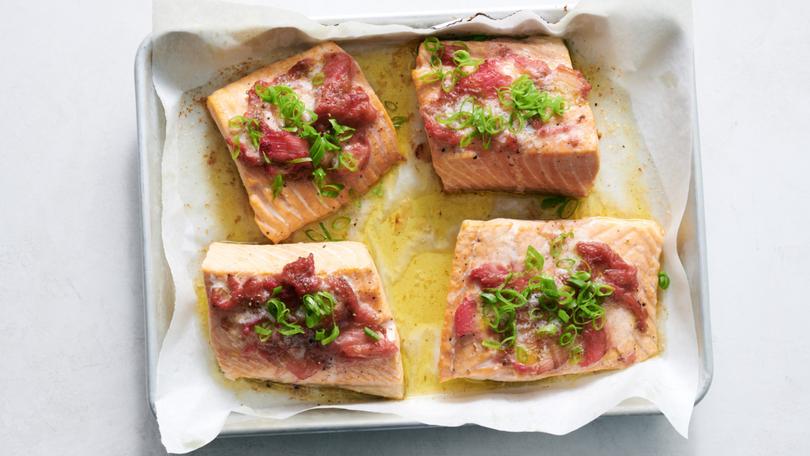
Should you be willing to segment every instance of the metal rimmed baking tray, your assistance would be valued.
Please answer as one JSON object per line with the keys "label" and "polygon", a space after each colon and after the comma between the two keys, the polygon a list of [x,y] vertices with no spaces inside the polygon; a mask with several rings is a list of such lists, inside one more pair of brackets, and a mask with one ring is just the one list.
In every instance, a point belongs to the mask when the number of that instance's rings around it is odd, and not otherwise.
{"label": "metal rimmed baking tray", "polygon": [[[140,169],[140,181],[143,242],[144,302],[145,307],[148,398],[153,411],[156,391],[157,358],[172,314],[174,292],[170,272],[164,256],[161,229],[161,162],[165,132],[165,120],[161,104],[152,82],[152,41],[148,36],[139,47],[135,62],[135,79]],[[678,232],[678,251],[689,281],[694,311],[700,361],[700,376],[696,404],[704,397],[711,383],[713,372],[713,365],[709,316],[708,289],[701,167],[696,112],[695,114],[692,171],[687,206]],[[426,425],[391,415],[333,409],[317,409],[305,412],[285,420],[277,420],[230,414],[220,436],[305,433],[414,428]],[[469,11],[381,17],[316,18],[320,23],[331,24],[352,20],[377,24],[396,23],[420,27],[438,26],[473,14]],[[633,415],[659,413],[653,405],[642,399],[627,399],[605,415]],[[549,21],[556,21],[565,14],[563,10],[534,10]],[[487,12],[492,18],[504,17],[513,11]]]}

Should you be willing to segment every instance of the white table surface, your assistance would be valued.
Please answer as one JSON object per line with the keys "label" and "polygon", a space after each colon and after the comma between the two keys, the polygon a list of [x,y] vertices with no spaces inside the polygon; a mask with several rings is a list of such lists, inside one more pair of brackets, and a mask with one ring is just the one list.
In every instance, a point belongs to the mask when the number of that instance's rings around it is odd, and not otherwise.
{"label": "white table surface", "polygon": [[[146,401],[135,119],[132,66],[136,48],[151,28],[151,5],[147,0],[113,1],[102,0],[37,2],[4,0],[0,24],[0,62],[2,161],[0,168],[0,303],[4,310],[0,328],[0,455],[139,455],[163,453],[156,425]],[[663,417],[605,417],[566,437],[502,433],[476,428],[423,430],[217,440],[198,453],[207,455],[312,454],[541,454],[810,454],[810,365],[808,275],[810,208],[810,2],[796,0],[765,8],[760,1],[703,1],[695,6],[696,62],[708,229],[710,282],[716,370],[714,383],[705,400],[696,408],[688,441],[677,435]],[[368,0],[354,4],[300,0],[290,4],[306,14],[326,16],[357,12],[394,12],[398,5]],[[438,8],[438,0],[408,0],[411,10]],[[486,7],[489,1],[465,2],[469,7]]]}

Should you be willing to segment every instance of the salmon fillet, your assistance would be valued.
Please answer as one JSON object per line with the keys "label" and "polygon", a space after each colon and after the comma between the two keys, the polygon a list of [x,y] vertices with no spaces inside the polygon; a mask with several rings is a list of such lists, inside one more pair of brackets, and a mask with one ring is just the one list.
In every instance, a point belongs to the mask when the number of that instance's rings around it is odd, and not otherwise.
{"label": "salmon fillet", "polygon": [[[404,385],[399,336],[375,266],[365,246],[355,242],[332,242],[273,245],[254,245],[223,243],[212,243],[202,265],[209,306],[210,338],[219,366],[228,379],[249,378],[289,384],[335,387],[390,398],[403,398]],[[323,297],[319,303],[331,302],[331,311],[313,312],[311,297]],[[279,315],[279,306],[288,309]],[[339,333],[330,340],[333,330]]]}
{"label": "salmon fillet", "polygon": [[[208,109],[232,151],[242,149],[235,161],[255,215],[255,220],[265,236],[276,243],[285,239],[294,231],[335,211],[351,199],[352,195],[365,193],[388,170],[402,159],[397,147],[395,130],[383,106],[354,60],[334,43],[326,41],[305,52],[274,63],[216,91],[207,98]],[[327,120],[335,118],[339,123],[356,129],[351,137],[341,144],[344,152],[350,149],[359,169],[351,172],[339,167],[336,150],[327,150],[322,168],[327,173],[326,182],[344,186],[337,196],[325,196],[319,193],[312,174],[314,163],[305,161],[315,154],[312,139],[308,143],[300,137],[301,129],[291,132],[278,108],[262,100],[254,92],[257,83],[269,86],[276,84],[292,88],[304,105],[303,120],[311,120],[318,111],[314,126],[320,131],[327,131],[331,128]],[[242,116],[259,121],[252,126],[256,132],[255,144],[260,144],[258,149],[251,145],[250,134],[243,132],[234,134],[232,119]],[[327,65],[333,56],[346,57],[333,65]],[[276,175],[283,175],[283,187],[277,186]]]}
{"label": "salmon fillet", "polygon": [[[581,197],[589,193],[599,169],[598,138],[593,115],[587,100],[590,86],[579,71],[574,70],[568,51],[561,39],[552,37],[532,37],[521,40],[499,38],[486,41],[442,41],[440,51],[435,51],[437,44],[420,46],[412,76],[417,92],[421,115],[424,122],[434,167],[446,191],[499,190],[518,192],[539,192]],[[509,102],[518,98],[510,87],[520,78],[529,80],[539,92],[548,92],[551,98],[565,102],[561,115],[553,115],[546,121],[535,115],[522,122],[512,115],[528,115],[528,111],[515,109]],[[475,103],[493,117],[501,119],[502,131],[488,137],[474,132],[472,127],[463,128],[458,119],[448,122],[453,113],[470,110]],[[453,78],[456,61],[452,56],[459,51],[468,51],[472,59],[478,59],[480,66],[461,66],[462,72]],[[436,81],[434,74],[444,73],[443,81]],[[468,134],[474,139],[468,144],[463,144]],[[519,100],[524,103],[529,100],[526,95]]]}
{"label": "salmon fillet", "polygon": [[[657,223],[645,220],[629,220],[595,217],[578,220],[552,221],[525,221],[502,219],[487,221],[464,221],[457,240],[441,342],[439,368],[441,381],[457,378],[505,381],[525,381],[554,376],[623,368],[658,354],[657,309],[657,277],[664,233]],[[500,297],[516,305],[513,313]]]}

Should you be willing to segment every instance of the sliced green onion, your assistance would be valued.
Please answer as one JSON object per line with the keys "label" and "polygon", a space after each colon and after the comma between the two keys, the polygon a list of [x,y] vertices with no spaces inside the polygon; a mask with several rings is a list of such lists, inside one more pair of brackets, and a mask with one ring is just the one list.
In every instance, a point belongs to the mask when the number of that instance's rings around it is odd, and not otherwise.
{"label": "sliced green onion", "polygon": [[[555,337],[560,346],[571,346],[588,325],[597,331],[604,329],[606,312],[602,302],[615,293],[614,286],[604,283],[594,282],[594,276],[590,272],[582,270],[572,271],[577,261],[571,258],[559,259],[556,263],[570,268],[566,284],[559,285],[553,276],[537,273],[530,277],[521,291],[508,287],[512,277],[517,275],[525,280],[528,271],[535,271],[542,267],[543,257],[531,245],[527,250],[524,272],[509,272],[502,284],[495,288],[484,288],[479,294],[483,316],[487,324],[499,340],[486,340],[484,346],[491,349],[508,350],[511,346],[518,352],[518,311],[531,303],[527,312],[529,321],[538,323],[534,330],[537,337]],[[574,233],[566,232],[556,237],[555,242],[558,246]],[[574,353],[578,350],[574,345]]]}
{"label": "sliced green onion", "polygon": [[564,196],[552,196],[544,198],[541,202],[541,208],[545,210],[556,208],[555,212],[559,218],[567,219],[573,216],[579,206],[579,200]]}
{"label": "sliced green onion", "polygon": [[437,53],[442,50],[442,45],[438,38],[432,36],[427,38],[423,41],[423,45],[426,50],[431,53]]}
{"label": "sliced green onion", "polygon": [[341,150],[340,146],[335,142],[333,142],[331,138],[324,135],[318,135],[313,141],[309,151],[311,160],[314,167],[319,166],[326,153]]}
{"label": "sliced green onion", "polygon": [[511,111],[510,120],[510,126],[516,130],[523,127],[530,118],[538,118],[544,123],[549,121],[552,116],[562,116],[566,108],[565,100],[560,96],[552,96],[549,92],[539,90],[533,81],[526,75],[521,75],[507,88],[499,92],[499,100],[505,108]]}
{"label": "sliced green onion", "polygon": [[[473,72],[483,63],[483,59],[476,58],[472,58],[470,54],[467,50],[456,50],[453,54],[453,60],[456,65],[460,69],[464,67],[474,67]],[[465,70],[460,70],[462,77],[471,74],[471,72],[465,72]]]}
{"label": "sliced green onion", "polygon": [[395,102],[389,100],[385,100],[383,103],[385,107],[388,111],[396,111],[398,108],[398,104]]}
{"label": "sliced green onion", "polygon": [[562,269],[571,270],[576,265],[576,261],[572,258],[563,258],[565,259],[561,259],[556,262],[556,266]]}
{"label": "sliced green onion", "polygon": [[557,209],[557,214],[560,218],[567,219],[574,215],[579,205],[579,200],[572,198],[568,198],[566,202]]}
{"label": "sliced green onion", "polygon": [[358,170],[358,166],[359,164],[355,156],[349,152],[342,150],[338,152],[336,166],[332,169],[336,169],[341,167],[351,172],[354,172]]}
{"label": "sliced green onion", "polygon": [[305,323],[308,328],[313,328],[321,323],[324,318],[332,315],[336,304],[335,298],[331,293],[324,291],[320,291],[313,294],[306,294],[302,297],[302,301],[305,312]]}
{"label": "sliced green onion", "polygon": [[544,264],[544,258],[534,247],[530,245],[527,249],[525,261],[525,270],[535,270],[542,271]]}
{"label": "sliced green onion", "polygon": [[548,323],[542,326],[541,326],[536,329],[536,334],[540,337],[553,336],[557,336],[560,331],[560,326],[556,325],[552,323]]}
{"label": "sliced green onion", "polygon": [[321,242],[326,241],[326,237],[322,234],[313,229],[307,229],[306,231],[305,229],[305,234],[310,241],[317,242]]}
{"label": "sliced green onion", "polygon": [[542,209],[549,209],[557,207],[562,204],[567,200],[567,197],[561,196],[550,196],[543,199],[540,204]]}
{"label": "sliced green onion", "polygon": [[592,282],[587,282],[581,287],[577,296],[577,302],[584,305],[594,300],[596,295],[596,291],[594,286]]}
{"label": "sliced green onion", "polygon": [[341,142],[344,142],[351,138],[356,129],[352,127],[347,126],[340,124],[334,119],[330,118],[329,121],[333,129],[335,137]]}
{"label": "sliced green onion", "polygon": [[341,216],[334,219],[331,225],[331,229],[338,231],[342,231],[348,228],[351,223],[351,218],[345,216]]}
{"label": "sliced green onion", "polygon": [[539,307],[534,307],[529,310],[529,315],[531,320],[537,320],[542,318],[543,316],[543,309]]}
{"label": "sliced green onion", "polygon": [[670,279],[666,272],[662,271],[658,273],[658,284],[660,288],[665,290],[669,287],[670,283]]}
{"label": "sliced green onion", "polygon": [[395,129],[399,129],[408,119],[404,116],[399,115],[391,118],[392,123]]}
{"label": "sliced green onion", "polygon": [[[502,132],[506,127],[506,123],[504,118],[494,113],[491,108],[485,107],[472,97],[467,97],[462,102],[458,111],[449,115],[439,115],[435,118],[437,122],[453,130],[460,130],[471,129],[471,131],[461,138],[460,147],[467,147],[476,136],[481,138],[484,149],[488,149],[491,143],[492,137]],[[469,110],[466,109],[469,104]]]}
{"label": "sliced green onion", "polygon": [[508,336],[501,341],[501,348],[507,347],[516,345],[515,344],[516,338],[515,332],[511,332],[512,335]]}
{"label": "sliced green onion", "polygon": [[444,46],[438,39],[433,40],[430,37],[423,42],[423,46],[429,54],[428,60],[431,68],[431,71],[420,76],[421,80],[427,83],[439,82],[442,89],[446,92],[452,91],[459,80],[475,72],[484,60],[472,57],[466,44],[462,42],[454,42],[453,45],[460,45],[463,49],[455,50],[452,56],[455,66],[452,70],[446,71],[441,58]]}
{"label": "sliced green onion", "polygon": [[326,183],[326,172],[321,168],[316,168],[313,172],[313,181],[317,192],[320,196],[324,196],[332,198],[337,198],[344,187],[344,184],[330,183]]}
{"label": "sliced green onion", "polygon": [[573,307],[575,304],[575,298],[574,300],[575,291],[571,290],[570,291],[567,289],[571,287],[566,286],[558,291],[559,297],[558,303],[562,307]]}
{"label": "sliced green onion", "polygon": [[334,241],[329,231],[323,223],[324,222],[319,222],[319,227],[320,227],[325,239],[328,241]]}
{"label": "sliced green onion", "polygon": [[[319,118],[314,112],[307,110],[303,102],[291,88],[283,85],[267,86],[258,83],[254,88],[254,92],[265,102],[276,106],[284,124],[283,129],[297,134],[309,143],[309,157],[299,158],[289,161],[288,164],[311,162],[313,166],[313,180],[319,195],[329,197],[337,197],[344,187],[342,184],[326,183],[326,172],[321,168],[321,164],[327,153],[338,152],[337,166],[342,166],[353,172],[357,170],[357,160],[349,153],[342,153],[341,143],[350,139],[355,132],[355,128],[343,125],[334,119],[328,119],[331,129],[326,132],[319,132],[312,124]],[[245,129],[255,147],[259,147],[261,132],[259,121],[242,116],[237,116],[228,123],[231,128]],[[283,183],[278,176],[273,182],[274,196],[278,196]],[[317,73],[313,79],[313,85],[318,85],[323,82],[323,73]],[[263,155],[266,162],[270,162],[269,158]]]}
{"label": "sliced green onion", "polygon": [[266,342],[272,335],[273,331],[271,328],[260,325],[255,325],[253,328],[255,333],[257,334],[261,342]]}
{"label": "sliced green onion", "polygon": [[575,335],[575,334],[568,332],[561,334],[558,341],[559,345],[564,346],[566,346],[570,344],[574,341]]}
{"label": "sliced green onion", "polygon": [[339,327],[334,324],[329,334],[327,335],[325,330],[323,329],[316,330],[315,335],[315,340],[320,341],[323,346],[327,345],[333,342],[339,336],[340,332]]}
{"label": "sliced green onion", "polygon": [[501,343],[491,339],[487,339],[482,342],[482,345],[487,348],[495,350],[499,350],[501,347]]}
{"label": "sliced green onion", "polygon": [[379,341],[382,337],[379,333],[373,330],[368,327],[364,327],[364,333],[369,337],[375,340],[375,341]]}
{"label": "sliced green onion", "polygon": [[259,121],[256,119],[243,116],[235,116],[229,120],[228,125],[230,130],[236,130],[245,131],[250,139],[255,149],[259,149],[261,136],[262,136],[261,127]]}
{"label": "sliced green onion", "polygon": [[304,333],[303,327],[287,320],[290,315],[290,311],[281,299],[274,298],[270,298],[266,304],[268,311],[275,320],[276,323],[282,327],[277,329],[280,334],[287,336]]}
{"label": "sliced green onion", "polygon": [[283,175],[279,173],[274,176],[271,188],[272,190],[273,198],[276,198],[280,195],[284,185],[284,179]]}
{"label": "sliced green onion", "polygon": [[233,145],[230,149],[231,159],[236,160],[239,156],[241,152],[240,141],[241,141],[239,136],[234,134],[231,138],[231,143],[232,141]]}
{"label": "sliced green onion", "polygon": [[588,281],[590,280],[591,276],[588,272],[584,271],[577,271],[569,276],[568,281],[571,284],[576,286],[581,289],[585,288]]}
{"label": "sliced green onion", "polygon": [[615,289],[611,286],[606,284],[596,284],[595,288],[595,292],[596,296],[603,297],[609,296],[613,294],[614,290]]}
{"label": "sliced green onion", "polygon": [[[310,241],[317,242],[328,242],[339,241],[344,240],[334,237],[330,231],[323,222],[319,222],[318,226],[320,230],[310,229],[305,230],[305,234]],[[331,228],[335,229],[334,226]]]}
{"label": "sliced green onion", "polygon": [[291,336],[297,334],[303,334],[304,332],[303,328],[299,325],[290,323],[283,323],[282,325],[283,327],[278,329],[278,332],[284,336]]}
{"label": "sliced green onion", "polygon": [[550,243],[550,253],[553,258],[557,259],[562,252],[562,250],[565,242],[567,238],[573,237],[573,232],[569,231],[570,232],[564,232],[555,237]]}

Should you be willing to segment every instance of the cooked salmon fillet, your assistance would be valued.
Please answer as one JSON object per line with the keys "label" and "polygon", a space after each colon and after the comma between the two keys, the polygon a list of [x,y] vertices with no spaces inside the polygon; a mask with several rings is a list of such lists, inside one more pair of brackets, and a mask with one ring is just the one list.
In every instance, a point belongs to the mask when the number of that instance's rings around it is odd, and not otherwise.
{"label": "cooked salmon fillet", "polygon": [[[526,221],[503,219],[487,221],[464,221],[457,240],[440,349],[440,379],[444,381],[456,378],[505,381],[525,381],[554,376],[623,368],[657,354],[659,350],[657,326],[657,277],[663,238],[662,228],[653,221],[596,217],[577,220],[553,221]],[[506,301],[516,304],[511,314]]]}
{"label": "cooked salmon fillet", "polygon": [[[375,266],[365,246],[355,242],[332,242],[273,245],[254,245],[223,243],[212,243],[202,265],[209,306],[210,340],[220,367],[228,379],[248,378],[291,384],[335,387],[390,398],[403,398],[404,388],[399,336]],[[330,308],[318,320],[310,307],[312,297],[321,298],[320,304],[331,302]],[[288,309],[279,315],[280,306]],[[340,332],[329,340],[332,331]]]}
{"label": "cooked salmon fillet", "polygon": [[[207,98],[207,106],[232,151],[241,151],[235,161],[255,215],[255,220],[263,233],[274,242],[282,241],[299,228],[324,217],[341,207],[355,194],[363,194],[388,170],[402,159],[397,147],[395,130],[383,106],[354,60],[333,42],[324,42],[302,53],[274,63],[216,91]],[[353,135],[342,144],[343,152],[350,151],[357,169],[353,171],[339,167],[338,152],[327,148],[323,166],[328,183],[344,186],[338,195],[326,196],[319,194],[312,172],[316,155],[312,139],[301,139],[302,129],[287,131],[293,129],[277,107],[261,99],[255,90],[258,83],[263,88],[280,85],[291,88],[303,104],[302,120],[313,122],[317,131],[330,131],[329,119],[356,129]],[[234,132],[234,121],[239,116],[258,121],[250,126],[257,132],[252,146],[250,134]],[[284,179],[281,187],[275,179]]]}
{"label": "cooked salmon fillet", "polygon": [[[521,40],[502,38],[484,41],[441,41],[440,48],[436,43],[421,44],[412,75],[435,169],[446,191],[493,190],[552,193],[580,197],[587,195],[592,187],[599,168],[598,139],[593,114],[587,100],[590,86],[579,71],[574,70],[568,51],[561,39],[552,37],[532,37]],[[534,84],[535,92],[547,92],[551,98],[565,102],[562,115],[554,115],[546,122],[536,115],[521,122],[510,116],[529,113],[515,109],[509,104],[515,91],[510,88],[522,77]],[[477,135],[472,127],[463,128],[460,122],[449,117],[458,112],[471,110],[475,103],[492,117],[501,119],[502,131],[491,136]],[[467,51],[472,59],[478,59],[479,66],[460,66],[462,73],[455,73],[459,56],[456,51]],[[435,74],[444,74],[444,80],[436,82]],[[468,145],[464,144],[467,134],[474,138]],[[520,103],[531,101],[526,94]]]}

